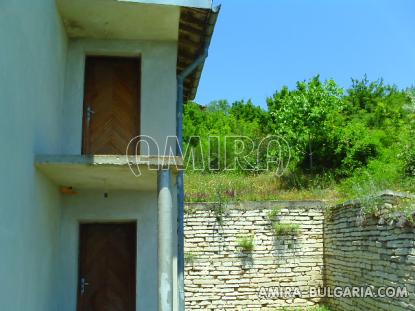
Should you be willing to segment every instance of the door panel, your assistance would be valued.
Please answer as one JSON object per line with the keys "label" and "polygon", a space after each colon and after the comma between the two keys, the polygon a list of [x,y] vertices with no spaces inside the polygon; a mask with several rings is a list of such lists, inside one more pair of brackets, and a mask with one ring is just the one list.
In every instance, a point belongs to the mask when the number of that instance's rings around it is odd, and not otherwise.
{"label": "door panel", "polygon": [[134,311],[136,304],[136,223],[126,223],[124,224],[82,224],[80,227],[80,246],[79,269],[78,304],[77,311]]}
{"label": "door panel", "polygon": [[83,123],[83,154],[125,154],[128,143],[134,137],[139,135],[140,127],[140,59],[136,58],[108,57],[87,57],[86,61],[85,74],[84,110]]}

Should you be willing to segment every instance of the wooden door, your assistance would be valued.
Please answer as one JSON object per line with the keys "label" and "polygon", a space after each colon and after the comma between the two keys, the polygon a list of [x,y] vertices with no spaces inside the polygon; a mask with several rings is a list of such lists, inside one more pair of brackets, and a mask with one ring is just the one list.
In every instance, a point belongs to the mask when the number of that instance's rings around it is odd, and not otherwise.
{"label": "wooden door", "polygon": [[135,311],[136,302],[136,223],[125,223],[123,224],[81,224],[80,229],[79,283],[78,286],[78,311]]}
{"label": "wooden door", "polygon": [[140,58],[108,57],[87,57],[85,71],[84,109],[83,118],[83,148],[82,153],[95,155],[104,154],[126,154],[127,145],[132,138],[139,135],[140,125]]}

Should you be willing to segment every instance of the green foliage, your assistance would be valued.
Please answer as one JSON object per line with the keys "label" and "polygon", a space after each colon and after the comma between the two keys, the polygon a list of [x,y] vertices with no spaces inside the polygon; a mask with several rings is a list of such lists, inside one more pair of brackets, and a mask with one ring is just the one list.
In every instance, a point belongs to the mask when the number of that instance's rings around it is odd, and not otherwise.
{"label": "green foliage", "polygon": [[299,224],[291,223],[274,223],[273,227],[274,231],[274,234],[277,236],[294,236],[299,234],[300,232],[300,228]]}
{"label": "green foliage", "polygon": [[[382,218],[388,222],[393,221],[401,221],[401,218],[403,218],[407,224],[414,225],[415,221],[415,200],[411,198],[404,198],[397,200],[393,206],[386,207],[384,202],[381,198],[375,197],[370,197],[361,200],[362,210],[364,216],[373,216],[377,217]],[[369,204],[365,203],[369,200]]]}
{"label": "green foliage", "polygon": [[185,252],[184,255],[184,260],[186,265],[193,265],[194,263],[197,258],[197,257],[194,253],[190,252]]}
{"label": "green foliage", "polygon": [[397,206],[397,210],[404,215],[405,215],[407,222],[413,225],[415,224],[415,200],[413,199],[402,199]]}
{"label": "green foliage", "polygon": [[278,218],[281,212],[281,208],[277,206],[276,206],[272,208],[272,210],[268,213],[268,217],[272,224],[272,226],[275,236],[294,236],[299,234],[300,232],[300,228],[299,224],[291,223],[287,223],[281,222]]}
{"label": "green foliage", "polygon": [[[364,167],[372,160],[380,157],[384,150],[398,145],[402,147],[407,144],[413,131],[413,113],[406,113],[404,108],[409,106],[410,99],[406,92],[400,91],[391,86],[384,86],[382,80],[369,82],[365,76],[362,80],[352,80],[352,86],[344,96],[343,91],[331,80],[321,82],[318,76],[307,82],[298,83],[296,90],[290,91],[286,88],[276,92],[267,102],[270,113],[272,117],[274,131],[280,135],[287,138],[292,149],[293,161],[290,166],[295,170],[299,169],[302,173],[309,171],[313,173],[319,173],[331,171],[340,177],[351,176],[356,169]],[[413,157],[409,150],[406,155],[408,170],[411,173]],[[405,141],[398,136],[409,139]],[[414,150],[409,147],[405,149]]]}
{"label": "green foliage", "polygon": [[[226,100],[216,101],[204,107],[192,102],[186,104],[184,111],[184,134],[185,146],[189,148],[184,161],[192,160],[189,150],[195,155],[194,165],[204,171],[198,175],[188,166],[189,177],[194,183],[187,183],[187,200],[202,201],[211,198],[208,193],[218,189],[224,199],[261,199],[280,198],[281,191],[289,191],[293,189],[318,191],[339,186],[339,192],[342,198],[360,196],[387,188],[410,191],[415,189],[415,89],[398,90],[395,86],[385,85],[383,80],[369,81],[366,76],[361,79],[352,79],[351,87],[345,91],[332,80],[323,81],[317,76],[307,81],[298,82],[294,90],[283,87],[267,99],[268,111],[264,110],[250,102],[239,101],[229,104]],[[290,154],[291,160],[287,170],[281,178],[258,173],[265,167],[270,155],[276,155],[279,151],[285,156]],[[260,145],[261,140],[270,135],[276,135],[283,138],[288,145],[273,146],[268,150]],[[245,141],[247,148],[242,150],[234,147],[242,144],[239,138],[224,139],[227,136],[246,136],[249,141]],[[199,184],[195,176],[201,176],[210,186]],[[249,149],[252,140],[254,151],[259,150],[258,154]],[[235,159],[243,157],[239,167]],[[230,173],[225,174],[224,169],[235,169]],[[216,137],[209,141],[208,136]],[[227,158],[225,166],[225,153]]]}
{"label": "green foliage", "polygon": [[339,161],[335,155],[335,145],[333,145],[331,135],[340,125],[341,121],[340,114],[344,108],[344,104],[342,100],[342,89],[338,87],[332,79],[325,82],[321,82],[318,75],[307,82],[298,82],[295,90],[290,90],[285,86],[271,97],[267,99],[268,109],[270,113],[272,122],[271,127],[274,133],[286,139],[291,149],[292,162],[292,166],[298,166],[304,169],[315,170],[336,167]]}
{"label": "green foliage", "polygon": [[240,237],[237,241],[237,244],[240,249],[245,252],[249,252],[253,251],[254,247],[254,236],[252,235],[247,235],[249,236],[244,236]]}
{"label": "green foliage", "polygon": [[275,221],[280,214],[281,212],[281,208],[278,206],[274,206],[268,214],[268,219],[271,221]]}
{"label": "green foliage", "polygon": [[[273,200],[312,200],[324,198],[337,203],[336,191],[332,188],[324,188],[316,187],[297,189],[289,189],[282,183],[281,179],[271,172],[259,174],[253,174],[247,175],[239,173],[218,172],[213,174],[204,172],[187,172],[185,175],[185,200],[188,202],[218,202],[218,197],[217,193],[220,192],[222,202],[235,201],[250,201]],[[313,179],[310,178],[310,183],[319,183],[319,178]]]}
{"label": "green foliage", "polygon": [[[185,161],[189,164],[191,153],[192,151],[195,158],[194,164],[196,168],[207,171],[210,170],[224,170],[224,169],[241,171],[240,167],[253,171],[256,170],[257,154],[251,151],[260,144],[262,138],[266,136],[264,127],[267,123],[268,114],[261,108],[253,105],[250,101],[246,103],[242,101],[229,105],[227,101],[218,101],[210,103],[206,108],[192,102],[186,104],[184,110],[184,150],[187,150]],[[240,161],[236,163],[236,155],[239,155]],[[247,137],[241,140],[240,136]],[[225,153],[227,160],[225,164]]]}
{"label": "green foliage", "polygon": [[185,205],[184,212],[185,214],[189,216],[194,215],[196,214],[197,210],[193,205]]}
{"label": "green foliage", "polygon": [[336,184],[336,176],[334,172],[330,171],[325,172],[320,174],[311,174],[304,172],[298,169],[288,172],[280,178],[281,185],[283,189],[300,189],[317,190],[326,189],[331,187]]}
{"label": "green foliage", "polygon": [[217,194],[217,201],[214,203],[213,208],[212,210],[215,216],[215,218],[217,222],[220,226],[223,226],[224,221],[224,217],[226,210],[225,202],[224,202],[220,191],[218,191]]}
{"label": "green foliage", "polygon": [[404,164],[405,174],[410,177],[414,177],[415,175],[415,146],[411,146],[403,155]]}
{"label": "green foliage", "polygon": [[299,307],[283,308],[282,311],[330,311],[327,307],[323,306],[316,306],[316,307],[298,308]]}
{"label": "green foliage", "polygon": [[381,159],[371,160],[366,168],[360,168],[356,170],[353,176],[343,181],[340,185],[340,189],[347,194],[347,197],[354,198],[358,198],[378,193],[383,190],[390,188],[398,183],[402,175],[402,164],[398,161],[385,162]]}

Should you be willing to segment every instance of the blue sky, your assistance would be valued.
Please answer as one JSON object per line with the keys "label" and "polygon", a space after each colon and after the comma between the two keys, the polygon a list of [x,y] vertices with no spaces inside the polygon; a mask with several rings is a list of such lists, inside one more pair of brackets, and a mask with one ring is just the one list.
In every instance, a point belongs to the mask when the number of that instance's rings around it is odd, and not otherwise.
{"label": "blue sky", "polygon": [[361,78],[366,73],[369,79],[384,78],[387,83],[395,84],[402,88],[415,84],[415,0],[220,0],[222,7],[196,98],[200,104],[206,104],[213,100],[227,99],[231,102],[235,100],[251,98],[255,104],[266,107],[265,99],[284,85],[294,87],[296,81],[308,79],[319,73],[323,79],[334,78],[342,88],[350,86],[350,77]]}

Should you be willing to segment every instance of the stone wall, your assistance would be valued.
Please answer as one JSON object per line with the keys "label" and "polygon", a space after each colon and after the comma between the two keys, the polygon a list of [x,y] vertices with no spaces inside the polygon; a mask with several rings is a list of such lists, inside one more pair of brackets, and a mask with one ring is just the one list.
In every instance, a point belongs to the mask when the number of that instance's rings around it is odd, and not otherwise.
{"label": "stone wall", "polygon": [[[392,286],[390,287],[406,286],[409,298],[330,298],[325,303],[334,311],[353,310],[372,311],[389,310],[415,310],[415,229],[407,221],[407,217],[396,213],[391,216],[367,217],[363,216],[360,204],[352,202],[335,207],[326,217],[324,233],[325,281],[325,286],[333,288],[339,286],[373,286],[375,295],[378,287]],[[396,202],[393,196],[383,195],[383,207],[379,210],[381,215],[383,211],[391,210]]]}
{"label": "stone wall", "polygon": [[[278,289],[285,286],[296,287],[306,290],[310,287],[323,286],[323,213],[320,202],[250,202],[242,204],[228,204],[224,210],[219,205],[211,203],[199,204],[187,204],[185,222],[185,253],[186,263],[185,276],[186,310],[274,310],[289,306],[309,306],[317,304],[320,299],[310,298],[306,295],[297,298],[281,297],[266,297],[269,289]],[[267,214],[275,208],[281,209],[275,221],[281,223],[299,223],[300,229],[298,236],[276,236],[272,228],[272,223]],[[254,248],[251,252],[241,250],[237,243],[241,236],[254,236]]]}

